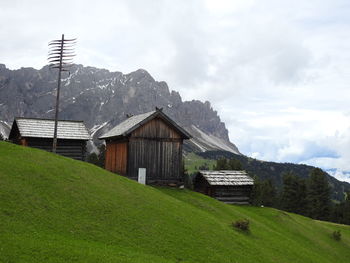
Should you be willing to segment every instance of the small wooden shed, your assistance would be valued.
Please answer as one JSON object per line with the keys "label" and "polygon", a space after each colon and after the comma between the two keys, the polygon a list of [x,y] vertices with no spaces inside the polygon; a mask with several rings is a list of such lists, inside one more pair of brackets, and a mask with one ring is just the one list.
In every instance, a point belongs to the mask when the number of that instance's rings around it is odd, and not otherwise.
{"label": "small wooden shed", "polygon": [[[15,118],[10,132],[9,139],[14,143],[44,150],[51,152],[52,148],[54,131],[54,119],[25,118],[19,117],[21,118]],[[85,160],[86,150],[86,144],[90,137],[89,133],[83,122],[84,121],[74,121],[58,120],[57,137],[57,154],[79,160]]]}
{"label": "small wooden shed", "polygon": [[204,171],[199,171],[194,180],[194,190],[202,193],[212,197],[220,201],[231,204],[249,204],[250,199],[250,195],[254,184],[254,180],[244,171],[231,171],[227,170],[213,171],[206,171],[202,170]]}
{"label": "small wooden shed", "polygon": [[178,125],[159,109],[130,117],[99,138],[106,141],[105,169],[126,176],[131,179],[138,180],[138,168],[146,168],[146,184],[165,184],[174,183],[178,184],[183,182],[183,175],[182,150],[183,140],[191,138],[190,134]]}

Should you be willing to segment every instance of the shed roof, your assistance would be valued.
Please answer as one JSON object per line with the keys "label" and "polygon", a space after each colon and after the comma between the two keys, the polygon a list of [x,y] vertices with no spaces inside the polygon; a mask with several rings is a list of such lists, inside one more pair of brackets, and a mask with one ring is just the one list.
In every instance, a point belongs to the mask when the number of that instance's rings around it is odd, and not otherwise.
{"label": "shed roof", "polygon": [[206,181],[211,185],[222,185],[226,186],[235,185],[254,185],[254,180],[244,171],[223,170],[217,171],[210,171],[202,170],[198,172],[206,179]]}
{"label": "shed roof", "polygon": [[[10,134],[10,138],[13,131],[14,127],[18,127],[19,132],[22,137],[50,138],[53,138],[54,134],[54,123],[55,123],[53,119],[47,119],[25,118],[19,117],[15,118]],[[83,121],[75,121],[59,120],[57,130],[57,139],[66,139],[87,140],[91,139],[88,131]]]}
{"label": "shed roof", "polygon": [[157,109],[157,110],[137,115],[128,118],[116,126],[106,133],[102,135],[99,139],[105,139],[114,137],[125,136],[129,135],[131,133],[139,127],[146,123],[147,122],[157,117],[161,118],[162,119],[178,131],[184,139],[188,139],[191,138],[191,135],[172,120],[165,114],[161,110]]}

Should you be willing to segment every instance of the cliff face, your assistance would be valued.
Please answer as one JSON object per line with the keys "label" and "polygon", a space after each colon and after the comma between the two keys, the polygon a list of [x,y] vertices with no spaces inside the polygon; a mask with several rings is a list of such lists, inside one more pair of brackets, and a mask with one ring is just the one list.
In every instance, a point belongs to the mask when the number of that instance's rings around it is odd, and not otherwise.
{"label": "cliff face", "polygon": [[[149,73],[142,69],[127,74],[78,65],[74,65],[71,69],[70,74],[64,73],[61,87],[60,108],[59,119],[67,119],[84,120],[86,124],[95,137],[125,119],[126,114],[137,114],[153,110],[156,106],[162,108],[164,112],[193,134],[194,138],[188,145],[191,150],[198,151],[220,149],[223,145],[228,151],[239,153],[237,147],[229,141],[227,129],[216,112],[212,108],[209,102],[191,101],[182,101],[181,97],[177,91],[170,91],[166,83],[162,81],[155,81]],[[0,120],[11,123],[16,116],[48,118],[54,118],[54,106],[57,82],[57,72],[50,69],[46,66],[39,70],[31,68],[23,68],[16,70],[9,70],[4,65],[0,65]]]}

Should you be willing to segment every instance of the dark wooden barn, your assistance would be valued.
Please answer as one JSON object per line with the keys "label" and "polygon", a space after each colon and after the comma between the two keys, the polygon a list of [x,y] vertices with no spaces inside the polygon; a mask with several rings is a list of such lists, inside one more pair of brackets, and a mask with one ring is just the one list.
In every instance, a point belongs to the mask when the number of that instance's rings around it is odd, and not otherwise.
{"label": "dark wooden barn", "polygon": [[[14,143],[48,151],[52,151],[54,128],[54,120],[50,119],[20,118],[15,118],[10,132],[9,139]],[[57,136],[58,140],[57,145],[57,154],[79,160],[85,160],[86,148],[86,144],[90,137],[89,133],[84,124],[83,121],[66,121],[60,120],[58,123]]]}
{"label": "dark wooden barn", "polygon": [[131,179],[138,180],[138,168],[146,168],[146,184],[160,184],[179,183],[183,182],[183,177],[182,150],[183,140],[191,137],[184,129],[179,126],[159,109],[158,110],[130,117],[99,138],[106,140],[106,149],[105,168],[110,171],[126,176]]}
{"label": "dark wooden barn", "polygon": [[254,184],[254,180],[244,171],[234,171],[223,170],[219,171],[200,171],[197,175],[194,180],[194,187],[195,191],[200,192],[207,195],[212,197],[220,201],[231,204],[248,204],[250,199],[250,195]]}

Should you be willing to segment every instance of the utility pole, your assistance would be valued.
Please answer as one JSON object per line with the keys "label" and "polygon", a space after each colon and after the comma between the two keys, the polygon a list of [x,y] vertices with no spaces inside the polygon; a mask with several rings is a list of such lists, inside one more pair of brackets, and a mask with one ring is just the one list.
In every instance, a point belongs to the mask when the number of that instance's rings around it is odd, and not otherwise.
{"label": "utility pole", "polygon": [[54,133],[53,140],[52,152],[56,154],[57,146],[57,132],[58,124],[59,102],[60,93],[61,79],[61,75],[62,71],[68,71],[68,69],[72,64],[74,55],[74,46],[76,43],[76,39],[64,39],[64,34],[62,34],[62,38],[59,40],[54,40],[49,42],[49,50],[48,59],[50,68],[58,68],[58,81],[56,98],[55,115]]}

